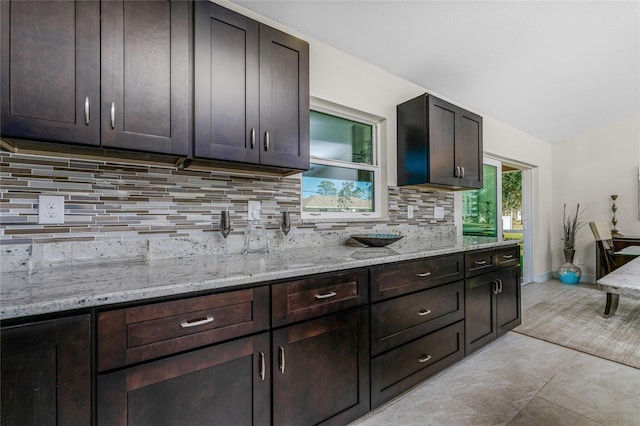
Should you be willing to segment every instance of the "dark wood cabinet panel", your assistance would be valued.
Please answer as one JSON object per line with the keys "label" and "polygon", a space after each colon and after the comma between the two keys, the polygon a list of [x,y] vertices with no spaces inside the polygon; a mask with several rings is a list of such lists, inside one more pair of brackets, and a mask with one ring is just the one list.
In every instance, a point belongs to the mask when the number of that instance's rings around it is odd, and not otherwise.
{"label": "dark wood cabinet panel", "polygon": [[195,88],[195,136],[194,153],[195,157],[251,163],[258,163],[260,152],[258,145],[260,118],[259,89],[259,25],[256,21],[209,2],[195,2]]}
{"label": "dark wood cabinet panel", "polygon": [[72,317],[3,328],[0,332],[1,340],[1,408],[3,425],[31,425],[35,426],[52,425],[91,425],[91,341],[90,328],[91,322],[89,314]]}
{"label": "dark wood cabinet panel", "polygon": [[421,290],[462,279],[464,275],[464,256],[461,252],[455,254],[426,258],[418,260],[384,265],[370,268],[371,290],[371,302],[377,301]]}
{"label": "dark wood cabinet panel", "polygon": [[181,424],[197,426],[214,424],[233,425],[270,425],[270,388],[271,384],[270,369],[269,332],[240,339],[100,376],[97,380],[97,422],[99,426],[140,425],[166,426]]}
{"label": "dark wood cabinet panel", "polygon": [[500,288],[496,300],[496,316],[497,332],[498,336],[503,334],[512,329],[521,323],[521,277],[520,266],[515,266],[501,272],[498,278],[500,281]]}
{"label": "dark wood cabinet panel", "polygon": [[309,62],[308,43],[217,5],[206,2],[196,2],[195,35],[195,126],[194,157],[220,160],[286,169],[307,170],[309,166]]}
{"label": "dark wood cabinet panel", "polygon": [[98,351],[98,370],[103,371],[176,353],[183,351],[269,329],[269,286],[263,286],[252,289],[238,290],[223,293],[139,306],[97,313]]}
{"label": "dark wood cabinet panel", "polygon": [[306,42],[270,27],[261,24],[260,29],[260,127],[261,147],[260,162],[264,165],[303,170],[309,169],[309,48]]}
{"label": "dark wood cabinet panel", "polygon": [[372,359],[371,364],[371,404],[374,408],[414,386],[439,371],[456,362],[464,357],[464,321],[460,321],[399,347]]}
{"label": "dark wood cabinet panel", "polygon": [[190,77],[190,7],[187,1],[147,0],[134,2],[122,1],[107,1],[102,3],[101,69],[102,77],[102,105],[101,134],[102,146],[122,148],[150,152],[183,155],[189,155]]}
{"label": "dark wood cabinet panel", "polygon": [[345,312],[309,321],[273,331],[273,425],[279,425],[344,425],[366,413],[369,409],[369,393],[368,308],[362,307]]}
{"label": "dark wood cabinet panel", "polygon": [[368,300],[368,274],[366,269],[333,273],[272,285],[272,325],[275,327],[343,310],[365,304]]}
{"label": "dark wood cabinet panel", "polygon": [[495,251],[492,247],[491,249],[486,249],[473,251],[465,253],[465,276],[468,278],[490,272],[496,269]]}
{"label": "dark wood cabinet panel", "polygon": [[490,273],[465,280],[465,328],[466,350],[467,355],[491,341],[497,337],[496,320],[496,300],[494,292],[498,291],[495,273]]}
{"label": "dark wood cabinet panel", "polygon": [[99,145],[100,112],[100,3],[91,1],[47,1],[37,2],[15,1],[1,1],[0,5],[2,50],[1,79],[2,98],[0,119],[2,136],[38,140],[76,143],[94,145]]}
{"label": "dark wood cabinet panel", "polygon": [[482,169],[483,153],[482,130],[482,117],[472,113],[432,95],[425,94],[405,102],[397,106],[397,182],[399,186],[424,184],[455,189],[476,189],[482,187]]}
{"label": "dark wood cabinet panel", "polygon": [[373,356],[460,320],[464,319],[464,281],[459,281],[454,283],[441,286],[371,305],[371,355]]}

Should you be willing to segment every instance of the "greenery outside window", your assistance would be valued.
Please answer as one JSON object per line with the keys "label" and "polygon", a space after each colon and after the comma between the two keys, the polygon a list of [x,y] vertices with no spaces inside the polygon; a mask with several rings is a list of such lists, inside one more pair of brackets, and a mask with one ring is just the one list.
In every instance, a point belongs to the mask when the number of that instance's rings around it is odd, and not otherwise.
{"label": "greenery outside window", "polygon": [[379,122],[365,114],[316,108],[310,111],[310,148],[311,162],[310,169],[302,174],[302,218],[380,218],[380,175],[378,161]]}

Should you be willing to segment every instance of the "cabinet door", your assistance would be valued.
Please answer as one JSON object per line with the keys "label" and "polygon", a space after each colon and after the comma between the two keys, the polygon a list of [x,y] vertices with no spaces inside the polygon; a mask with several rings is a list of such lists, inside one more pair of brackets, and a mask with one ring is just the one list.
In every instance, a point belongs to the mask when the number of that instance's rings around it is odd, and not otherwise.
{"label": "cabinet door", "polygon": [[369,409],[369,387],[368,310],[364,307],[291,326],[273,332],[273,414],[273,424],[278,425],[304,425],[329,424],[344,425],[366,413]]}
{"label": "cabinet door", "polygon": [[496,298],[497,284],[495,275],[491,273],[465,280],[465,340],[466,356],[497,337],[496,322]]}
{"label": "cabinet door", "polygon": [[500,290],[496,298],[497,310],[497,334],[501,335],[512,329],[521,323],[521,295],[520,272],[520,267],[518,266],[501,271],[498,278],[501,282]]}
{"label": "cabinet door", "polygon": [[455,148],[456,140],[456,124],[457,120],[456,118],[459,108],[447,102],[430,95],[428,98],[428,119],[429,127],[428,136],[429,152],[429,183],[452,186],[459,186],[459,180],[456,173],[457,160]]}
{"label": "cabinet door", "polygon": [[103,146],[131,149],[151,152],[184,155],[189,154],[190,68],[190,36],[189,3],[184,1],[146,0],[133,2],[125,1],[108,1],[102,3],[102,30],[101,53],[102,90],[101,137]]}
{"label": "cabinet door", "polygon": [[309,170],[309,48],[307,42],[261,24],[260,32],[260,164],[265,165],[304,170]]}
{"label": "cabinet door", "polygon": [[4,328],[0,331],[1,341],[1,408],[3,425],[32,425],[36,426],[53,425],[91,425],[91,358],[90,315],[83,315],[68,318]]}
{"label": "cabinet door", "polygon": [[468,111],[458,108],[457,117],[456,144],[456,165],[461,167],[459,186],[469,188],[482,188],[483,166],[482,118],[479,116]]}
{"label": "cabinet door", "polygon": [[195,126],[194,133],[195,137],[194,152],[195,157],[257,164],[259,160],[258,135],[259,127],[259,24],[255,21],[215,4],[208,2],[196,2],[195,7]]}
{"label": "cabinet door", "polygon": [[125,425],[148,425],[159,426],[188,425],[192,426],[217,424],[226,425],[269,425],[270,418],[269,333],[258,335],[237,340],[100,376],[97,382],[97,424],[110,426]]}
{"label": "cabinet door", "polygon": [[91,1],[3,1],[0,2],[2,51],[1,70],[1,88],[2,94],[0,122],[2,136],[41,140],[99,145],[99,110],[100,70],[99,65],[100,3]]}

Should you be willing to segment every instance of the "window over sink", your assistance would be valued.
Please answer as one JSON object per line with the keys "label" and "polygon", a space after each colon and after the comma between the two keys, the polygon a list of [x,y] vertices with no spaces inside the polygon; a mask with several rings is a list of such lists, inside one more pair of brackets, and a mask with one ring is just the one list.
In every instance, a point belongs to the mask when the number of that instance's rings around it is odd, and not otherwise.
{"label": "window over sink", "polygon": [[310,169],[302,174],[302,217],[307,219],[336,218],[381,218],[381,193],[379,155],[379,145],[380,119],[369,114],[333,105],[328,106],[324,103],[321,105],[312,103],[310,114],[310,152],[311,160]]}

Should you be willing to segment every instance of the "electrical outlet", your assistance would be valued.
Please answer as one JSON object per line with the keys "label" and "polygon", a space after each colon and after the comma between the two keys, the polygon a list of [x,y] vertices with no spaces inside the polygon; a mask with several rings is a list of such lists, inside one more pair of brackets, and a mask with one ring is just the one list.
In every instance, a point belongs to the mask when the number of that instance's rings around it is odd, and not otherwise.
{"label": "electrical outlet", "polygon": [[414,206],[412,205],[408,205],[407,208],[407,217],[408,219],[412,219],[414,216]]}
{"label": "electrical outlet", "polygon": [[39,195],[38,224],[64,224],[64,196]]}
{"label": "electrical outlet", "polygon": [[261,210],[261,202],[257,200],[249,200],[248,203],[248,220],[250,221],[254,220],[258,221],[260,220]]}
{"label": "electrical outlet", "polygon": [[439,206],[435,206],[437,207],[434,207],[434,218],[437,219],[444,219],[444,207]]}

